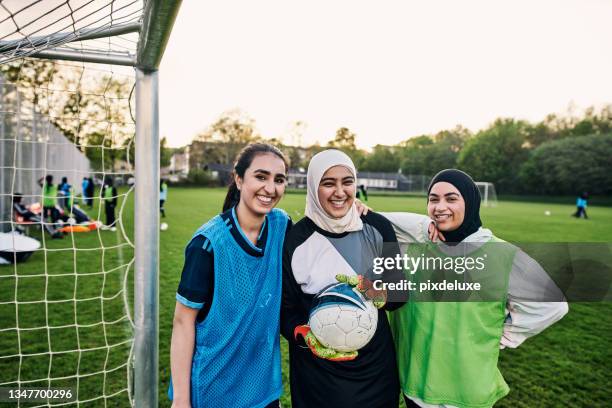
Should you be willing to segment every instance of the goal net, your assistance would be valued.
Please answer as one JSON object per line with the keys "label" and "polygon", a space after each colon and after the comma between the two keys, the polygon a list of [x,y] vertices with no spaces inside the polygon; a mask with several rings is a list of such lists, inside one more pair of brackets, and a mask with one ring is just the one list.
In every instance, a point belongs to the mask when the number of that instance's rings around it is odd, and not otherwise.
{"label": "goal net", "polygon": [[479,190],[481,197],[481,201],[484,207],[488,207],[493,206],[497,206],[497,197],[495,187],[493,183],[487,182],[475,182]]}
{"label": "goal net", "polygon": [[157,406],[157,301],[158,219],[157,208],[134,211],[136,204],[158,202],[159,186],[159,137],[157,129],[157,69],[181,1],[125,0],[1,0],[0,11],[0,388],[59,388],[71,390],[71,399],[36,401],[26,406]]}
{"label": "goal net", "polygon": [[[77,402],[101,400],[129,404],[129,356],[134,337],[128,302],[128,278],[133,259],[133,230],[131,220],[132,190],[122,184],[133,174],[130,153],[135,123],[130,119],[128,98],[134,81],[133,76],[72,63],[54,63],[38,60],[20,59],[0,67],[4,77],[0,92],[2,108],[0,131],[2,158],[2,173],[0,177],[3,243],[14,243],[15,252],[5,247],[0,269],[0,387],[47,388],[71,388]],[[25,262],[16,262],[21,242],[38,242],[39,246]],[[106,201],[115,201],[116,222],[111,226],[105,215]],[[104,184],[115,184],[116,194],[109,200]],[[52,200],[53,210],[45,215],[46,200]],[[20,214],[18,205],[30,214]],[[44,192],[48,186],[53,186],[52,192]]]}

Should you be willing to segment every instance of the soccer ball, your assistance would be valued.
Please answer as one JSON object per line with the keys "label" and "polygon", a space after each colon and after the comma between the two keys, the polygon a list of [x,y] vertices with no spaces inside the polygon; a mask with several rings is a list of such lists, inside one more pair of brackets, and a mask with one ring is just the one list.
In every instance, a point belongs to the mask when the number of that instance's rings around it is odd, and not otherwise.
{"label": "soccer ball", "polygon": [[371,301],[366,300],[360,293],[345,283],[336,283],[322,290],[314,299],[309,318],[309,325],[314,335],[324,346],[343,352],[357,351],[369,343],[376,331],[378,319],[378,311]]}
{"label": "soccer ball", "polygon": [[160,226],[160,230],[164,231],[168,229],[168,224],[164,222],[165,223],[161,223]]}
{"label": "soccer ball", "polygon": [[551,211],[547,210],[546,209],[545,214],[546,216],[550,216],[551,215]]}

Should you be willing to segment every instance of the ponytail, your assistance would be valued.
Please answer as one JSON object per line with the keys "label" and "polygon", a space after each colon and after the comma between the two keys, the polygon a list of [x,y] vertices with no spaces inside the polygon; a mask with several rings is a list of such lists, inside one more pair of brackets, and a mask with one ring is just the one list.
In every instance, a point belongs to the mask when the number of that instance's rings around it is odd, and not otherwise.
{"label": "ponytail", "polygon": [[223,204],[222,211],[224,212],[238,204],[240,200],[240,191],[237,186],[235,180],[236,175],[237,177],[244,178],[246,169],[249,168],[255,156],[268,153],[273,154],[280,158],[285,163],[285,168],[288,172],[289,167],[288,160],[280,150],[271,144],[263,143],[254,143],[248,145],[241,150],[237,156],[232,174],[232,180]]}
{"label": "ponytail", "polygon": [[240,191],[237,187],[236,183],[233,179],[230,185],[222,207],[222,212],[224,212],[238,204],[240,200]]}

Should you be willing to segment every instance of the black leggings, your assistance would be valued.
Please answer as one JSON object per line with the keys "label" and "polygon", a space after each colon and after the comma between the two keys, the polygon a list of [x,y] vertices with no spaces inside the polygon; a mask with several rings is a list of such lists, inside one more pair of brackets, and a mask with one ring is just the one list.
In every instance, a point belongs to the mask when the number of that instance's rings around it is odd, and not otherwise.
{"label": "black leggings", "polygon": [[106,225],[109,226],[114,226],[115,222],[115,205],[110,202],[105,202],[106,221]]}
{"label": "black leggings", "polygon": [[573,214],[574,217],[580,218],[581,216],[585,218],[585,219],[588,218],[585,207],[577,207],[577,209],[576,213]]}
{"label": "black leggings", "polygon": [[53,206],[47,206],[43,207],[43,214],[44,218],[50,218],[53,223],[57,222],[58,219],[60,219],[60,214],[58,210]]}

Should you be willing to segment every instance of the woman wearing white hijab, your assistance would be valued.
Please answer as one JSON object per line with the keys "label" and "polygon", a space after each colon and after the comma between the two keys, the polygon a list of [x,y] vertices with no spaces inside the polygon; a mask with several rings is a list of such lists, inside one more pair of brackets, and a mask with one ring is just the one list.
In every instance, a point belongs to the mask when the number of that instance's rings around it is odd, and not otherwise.
{"label": "woman wearing white hijab", "polygon": [[[289,342],[292,407],[398,407],[399,386],[394,347],[385,310],[379,310],[377,331],[370,342],[357,352],[344,353],[324,347],[317,341],[307,325],[313,297],[327,286],[337,282],[338,277],[358,286],[379,307],[385,305],[386,294],[372,289],[371,280],[383,278],[386,282],[403,278],[400,270],[387,271],[380,275],[373,275],[373,260],[377,257],[393,257],[400,252],[392,225],[382,216],[372,212],[360,217],[355,205],[356,185],[356,170],[350,158],[339,150],[326,150],[314,156],[308,166],[306,216],[294,226],[286,237],[283,255],[283,296],[281,310],[281,332]],[[390,310],[399,307],[402,303],[386,303],[385,309]]]}

